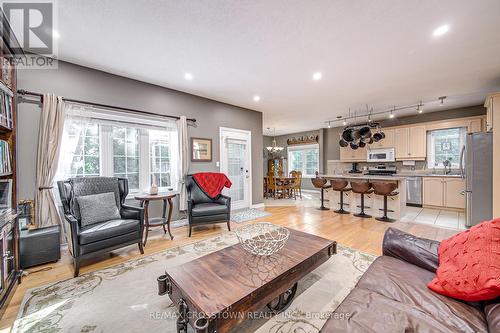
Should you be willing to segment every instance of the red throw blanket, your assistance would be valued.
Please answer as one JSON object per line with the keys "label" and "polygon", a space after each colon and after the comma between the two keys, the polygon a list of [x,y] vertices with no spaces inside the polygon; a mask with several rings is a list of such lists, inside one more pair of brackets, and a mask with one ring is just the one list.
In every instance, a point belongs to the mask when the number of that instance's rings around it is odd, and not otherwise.
{"label": "red throw blanket", "polygon": [[221,193],[224,187],[231,188],[232,184],[228,177],[225,174],[221,173],[205,172],[200,173],[192,174],[195,181],[206,195],[213,199],[217,198]]}

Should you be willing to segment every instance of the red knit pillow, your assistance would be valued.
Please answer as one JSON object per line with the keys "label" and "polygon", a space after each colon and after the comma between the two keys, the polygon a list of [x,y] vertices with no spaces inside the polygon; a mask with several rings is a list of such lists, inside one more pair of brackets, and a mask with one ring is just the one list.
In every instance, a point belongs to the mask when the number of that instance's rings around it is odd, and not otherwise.
{"label": "red knit pillow", "polygon": [[438,250],[439,258],[439,265],[434,279],[429,283],[428,287],[438,293],[451,297],[467,301],[477,301],[493,299],[500,296],[500,219],[484,222],[441,242]]}

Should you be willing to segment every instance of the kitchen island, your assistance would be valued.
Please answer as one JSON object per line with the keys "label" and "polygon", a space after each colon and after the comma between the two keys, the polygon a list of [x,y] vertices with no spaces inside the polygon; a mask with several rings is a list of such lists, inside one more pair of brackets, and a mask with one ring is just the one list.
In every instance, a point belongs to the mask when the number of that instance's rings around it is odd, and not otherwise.
{"label": "kitchen island", "polygon": [[[399,193],[394,196],[388,197],[388,209],[394,211],[388,213],[388,217],[400,220],[406,213],[406,177],[394,175],[376,175],[354,174],[327,174],[318,176],[327,180],[338,179],[343,179],[349,181],[358,181],[362,180],[370,182],[390,182],[398,185],[395,191]],[[366,213],[375,217],[382,216],[383,202],[383,196],[373,194],[365,195],[365,209]],[[359,212],[360,199],[360,195],[352,192],[346,192],[344,195],[344,209],[354,213]],[[326,193],[326,197],[329,201],[329,205],[332,210],[336,210],[339,208],[340,196],[339,192],[329,189]]]}

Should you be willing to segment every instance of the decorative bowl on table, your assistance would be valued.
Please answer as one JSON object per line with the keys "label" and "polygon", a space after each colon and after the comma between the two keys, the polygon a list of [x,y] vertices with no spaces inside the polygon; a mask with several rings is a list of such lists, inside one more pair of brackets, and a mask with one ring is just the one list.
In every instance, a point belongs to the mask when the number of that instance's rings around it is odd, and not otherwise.
{"label": "decorative bowl on table", "polygon": [[237,229],[236,232],[237,237],[240,243],[245,250],[252,254],[262,256],[268,256],[273,254],[283,248],[289,237],[290,233],[288,229],[268,222],[262,222],[258,223],[247,225]]}

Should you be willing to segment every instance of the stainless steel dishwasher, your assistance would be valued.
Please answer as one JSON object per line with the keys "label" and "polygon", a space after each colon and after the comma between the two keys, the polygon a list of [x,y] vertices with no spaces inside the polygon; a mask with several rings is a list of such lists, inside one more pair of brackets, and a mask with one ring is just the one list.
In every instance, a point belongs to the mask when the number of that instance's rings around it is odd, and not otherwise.
{"label": "stainless steel dishwasher", "polygon": [[407,205],[421,207],[422,205],[422,177],[407,177],[406,179],[407,183],[406,196]]}

